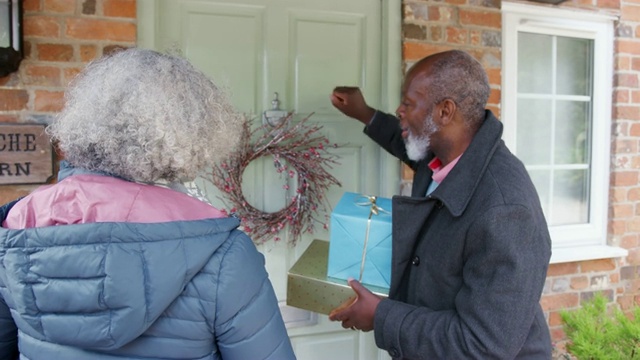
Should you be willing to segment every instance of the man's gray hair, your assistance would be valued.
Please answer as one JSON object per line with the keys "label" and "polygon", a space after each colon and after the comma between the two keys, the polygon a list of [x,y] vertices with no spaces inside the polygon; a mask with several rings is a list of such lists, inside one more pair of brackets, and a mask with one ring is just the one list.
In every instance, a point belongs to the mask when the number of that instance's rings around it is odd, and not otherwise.
{"label": "man's gray hair", "polygon": [[484,119],[485,107],[490,94],[490,88],[487,74],[481,64],[474,58],[466,52],[458,50],[451,50],[444,56],[437,57],[432,64],[429,79],[429,93],[436,103],[448,98],[453,100],[469,126],[474,129],[478,128]]}
{"label": "man's gray hair", "polygon": [[153,51],[133,48],[121,51],[94,61],[76,78],[65,94],[66,105],[47,130],[67,161],[74,166],[107,173],[126,179],[142,182],[153,182],[161,179],[169,181],[184,181],[193,179],[209,166],[225,157],[237,146],[241,131],[242,116],[234,109],[225,93],[204,74],[182,58]]}

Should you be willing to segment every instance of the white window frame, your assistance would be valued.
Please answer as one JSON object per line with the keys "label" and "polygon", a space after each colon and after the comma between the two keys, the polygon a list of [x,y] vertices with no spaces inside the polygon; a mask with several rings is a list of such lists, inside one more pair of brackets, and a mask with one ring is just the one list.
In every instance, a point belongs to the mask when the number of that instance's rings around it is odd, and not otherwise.
{"label": "white window frame", "polygon": [[556,263],[626,256],[628,252],[624,249],[607,245],[610,157],[613,62],[613,23],[616,17],[609,15],[571,9],[503,2],[502,1],[502,100],[502,118],[504,126],[503,138],[508,147],[515,153],[517,128],[517,90],[518,32],[524,32],[589,39],[594,41],[593,91],[592,98],[593,112],[590,184],[589,222],[584,224],[555,226],[549,227],[553,244],[551,263]]}

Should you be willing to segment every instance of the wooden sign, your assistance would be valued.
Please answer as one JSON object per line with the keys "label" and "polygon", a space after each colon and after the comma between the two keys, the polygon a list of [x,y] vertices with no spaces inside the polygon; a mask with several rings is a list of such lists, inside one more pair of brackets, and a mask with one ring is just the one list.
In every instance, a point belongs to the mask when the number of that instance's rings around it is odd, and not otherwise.
{"label": "wooden sign", "polygon": [[52,147],[47,136],[44,131],[45,125],[21,124],[13,124],[0,124],[0,185],[9,184],[31,184],[46,183],[53,175],[53,154]]}

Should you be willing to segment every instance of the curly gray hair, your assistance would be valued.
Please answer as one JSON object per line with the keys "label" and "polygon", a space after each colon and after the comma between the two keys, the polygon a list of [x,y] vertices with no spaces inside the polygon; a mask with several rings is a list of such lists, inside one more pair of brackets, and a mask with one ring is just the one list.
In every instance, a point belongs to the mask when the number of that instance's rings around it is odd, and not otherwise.
{"label": "curly gray hair", "polygon": [[158,180],[177,181],[192,180],[207,167],[224,158],[237,146],[240,137],[242,117],[233,107],[224,92],[220,89],[203,73],[195,68],[185,59],[148,50],[133,48],[114,53],[90,63],[65,93],[66,104],[47,130],[71,165],[94,171],[100,171],[131,180],[142,182],[153,182]]}

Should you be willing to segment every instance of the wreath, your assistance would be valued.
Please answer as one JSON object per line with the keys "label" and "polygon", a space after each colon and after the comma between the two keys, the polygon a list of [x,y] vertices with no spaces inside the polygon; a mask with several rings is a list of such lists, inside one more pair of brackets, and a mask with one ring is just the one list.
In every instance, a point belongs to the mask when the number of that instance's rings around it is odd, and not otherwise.
{"label": "wreath", "polygon": [[[249,119],[244,120],[240,143],[237,151],[226,160],[213,167],[212,174],[212,182],[222,193],[221,199],[230,212],[240,219],[244,231],[250,235],[256,244],[263,244],[269,240],[280,241],[279,232],[288,226],[288,243],[294,246],[303,233],[312,233],[317,223],[322,223],[324,230],[328,227],[327,223],[325,191],[333,184],[341,186],[340,182],[327,170],[337,163],[336,156],[327,151],[331,148],[338,148],[337,144],[330,145],[329,140],[319,133],[321,126],[308,124],[309,115],[293,125],[293,114],[289,113],[285,119],[274,127],[263,125],[252,130]],[[242,190],[242,179],[244,171],[252,161],[265,156],[271,156],[277,173],[292,179],[297,177],[296,188],[286,206],[277,212],[267,212],[257,209],[248,202]],[[285,179],[283,187],[288,193],[290,188]],[[324,222],[316,219],[324,213]]]}

